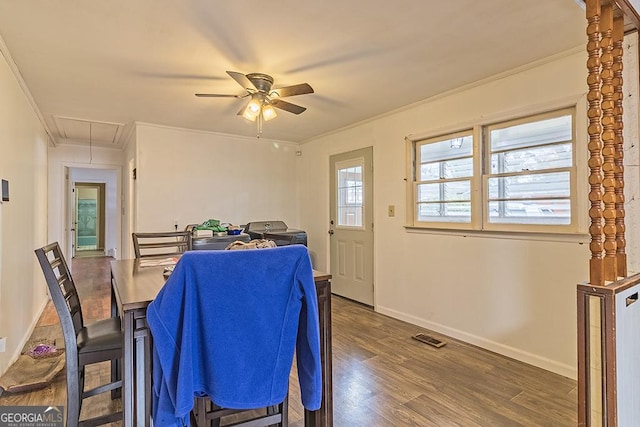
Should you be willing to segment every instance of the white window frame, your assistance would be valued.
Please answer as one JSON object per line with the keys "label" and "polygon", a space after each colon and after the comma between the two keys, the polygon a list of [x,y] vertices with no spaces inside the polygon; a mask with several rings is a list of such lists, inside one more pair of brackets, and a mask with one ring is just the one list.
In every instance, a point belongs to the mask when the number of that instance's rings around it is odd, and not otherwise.
{"label": "white window frame", "polygon": [[[414,224],[424,227],[435,228],[446,228],[473,229],[477,220],[478,214],[478,210],[474,208],[478,199],[477,185],[478,177],[478,170],[481,165],[477,162],[479,149],[478,139],[473,128],[469,129],[414,141],[412,145],[412,149],[414,158],[412,167],[411,192],[413,200],[412,209],[412,215],[414,219]],[[470,185],[470,193],[471,217],[469,222],[443,221],[418,221],[418,188],[421,184],[428,183],[439,184],[447,182],[452,182],[469,179]],[[419,147],[429,144],[467,136],[471,136],[473,140],[473,144],[471,156],[473,169],[474,173],[468,178],[442,178],[438,180],[428,181],[422,181],[417,178],[420,173],[421,160],[420,162]]]}
{"label": "white window frame", "polygon": [[[433,132],[407,136],[405,142],[407,175],[406,196],[406,230],[441,230],[445,232],[467,231],[483,233],[503,233],[553,235],[585,235],[587,229],[586,212],[588,207],[587,192],[588,188],[586,159],[587,153],[586,115],[587,107],[586,95],[580,96],[536,106],[532,106],[509,112],[505,112],[486,117],[478,121],[438,130]],[[488,223],[488,178],[493,176],[490,172],[489,144],[484,134],[489,127],[539,120],[571,112],[573,118],[572,131],[572,165],[570,169],[571,215],[570,225],[562,225]],[[472,214],[471,223],[439,222],[417,222],[417,196],[416,189],[417,147],[426,141],[434,139],[444,139],[464,131],[472,128],[474,140],[474,176],[472,180],[471,210]]]}
{"label": "white window frame", "polygon": [[[483,127],[483,143],[485,164],[482,178],[483,198],[482,204],[483,210],[483,230],[514,231],[518,232],[573,233],[578,232],[577,217],[577,184],[576,151],[577,147],[576,138],[576,108],[566,108],[553,111],[501,122],[489,125]],[[491,177],[525,175],[521,172],[507,173],[491,173],[491,146],[489,134],[491,130],[505,128],[522,124],[535,122],[571,114],[572,120],[571,127],[572,141],[572,159],[570,167],[532,171],[528,175],[540,173],[561,172],[569,172],[570,180],[569,184],[571,213],[569,224],[532,224],[510,223],[490,223],[489,218],[489,187],[488,182]]]}

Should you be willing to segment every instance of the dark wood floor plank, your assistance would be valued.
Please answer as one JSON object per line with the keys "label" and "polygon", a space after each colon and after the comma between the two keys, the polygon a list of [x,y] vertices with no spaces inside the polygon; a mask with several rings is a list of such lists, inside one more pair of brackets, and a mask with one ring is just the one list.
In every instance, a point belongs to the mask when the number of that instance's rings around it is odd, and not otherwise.
{"label": "dark wood floor plank", "polygon": [[544,413],[545,417],[555,421],[556,425],[577,425],[577,413],[575,416],[568,418],[568,414],[576,411],[574,405],[570,403],[571,399],[551,400],[547,398],[547,394],[543,391],[536,393],[529,391],[524,391],[512,400],[512,401],[522,407],[530,409],[539,413]]}

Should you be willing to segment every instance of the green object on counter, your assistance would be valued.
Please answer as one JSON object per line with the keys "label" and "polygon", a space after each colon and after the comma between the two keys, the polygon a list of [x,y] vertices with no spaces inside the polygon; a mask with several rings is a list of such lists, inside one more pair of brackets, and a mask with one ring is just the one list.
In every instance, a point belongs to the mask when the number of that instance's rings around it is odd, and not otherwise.
{"label": "green object on counter", "polygon": [[223,232],[227,230],[227,228],[221,225],[219,220],[214,219],[210,219],[206,221],[205,221],[201,224],[195,226],[194,229],[197,230],[210,230],[214,232]]}

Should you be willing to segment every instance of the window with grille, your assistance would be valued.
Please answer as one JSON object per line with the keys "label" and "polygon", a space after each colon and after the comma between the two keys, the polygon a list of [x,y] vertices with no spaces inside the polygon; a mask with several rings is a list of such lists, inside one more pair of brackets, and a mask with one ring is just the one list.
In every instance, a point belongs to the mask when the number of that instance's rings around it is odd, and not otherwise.
{"label": "window with grille", "polygon": [[424,141],[417,145],[416,156],[417,161],[415,191],[417,204],[416,209],[417,222],[426,222],[471,223],[471,180],[474,174],[473,163],[473,138],[468,132]]}
{"label": "window with grille", "polygon": [[487,127],[487,133],[490,166],[486,181],[487,205],[488,209],[487,222],[491,224],[522,224],[571,225],[571,180],[573,172],[573,125],[572,114],[564,114],[558,116],[533,118]]}
{"label": "window with grille", "polygon": [[410,218],[410,225],[422,227],[555,232],[576,232],[575,198],[576,188],[574,108],[556,111],[497,123],[477,125],[468,130],[419,140],[410,141],[411,197],[413,208]]}

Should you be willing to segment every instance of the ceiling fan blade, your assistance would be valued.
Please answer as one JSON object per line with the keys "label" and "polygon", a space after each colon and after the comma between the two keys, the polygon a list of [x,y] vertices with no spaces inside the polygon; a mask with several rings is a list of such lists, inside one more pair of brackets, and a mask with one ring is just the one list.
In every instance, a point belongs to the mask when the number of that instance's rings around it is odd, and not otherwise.
{"label": "ceiling fan blade", "polygon": [[231,77],[247,91],[252,90],[257,90],[257,89],[250,79],[245,76],[247,75],[237,72],[231,71],[227,71],[227,74]]}
{"label": "ceiling fan blade", "polygon": [[306,110],[306,108],[301,106],[284,101],[280,99],[276,98],[271,100],[270,102],[272,106],[295,114],[300,114]]}
{"label": "ceiling fan blade", "polygon": [[314,93],[313,89],[310,85],[306,83],[299,84],[280,88],[273,89],[270,93],[276,93],[280,97],[286,97],[305,94]]}
{"label": "ceiling fan blade", "polygon": [[216,94],[200,93],[196,93],[195,96],[200,97],[213,97],[232,98],[241,98],[243,97],[238,95],[224,94]]}

